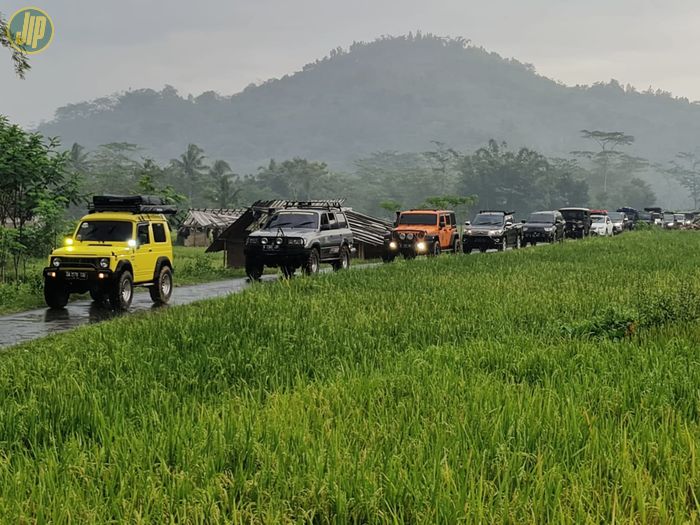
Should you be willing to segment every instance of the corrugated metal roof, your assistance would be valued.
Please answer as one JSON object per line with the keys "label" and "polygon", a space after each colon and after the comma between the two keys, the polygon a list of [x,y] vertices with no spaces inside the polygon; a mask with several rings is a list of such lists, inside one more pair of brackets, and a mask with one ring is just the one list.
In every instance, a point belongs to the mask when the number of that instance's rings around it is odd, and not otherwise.
{"label": "corrugated metal roof", "polygon": [[355,211],[350,208],[344,208],[343,210],[346,216],[356,242],[362,242],[366,244],[377,246],[383,245],[385,235],[391,231],[392,227],[392,223],[388,221],[360,213]]}
{"label": "corrugated metal roof", "polygon": [[[250,232],[260,228],[267,219],[270,210],[282,209],[293,201],[283,200],[271,200],[269,201],[257,201],[234,222],[228,226],[211,245],[207,248],[207,252],[217,252],[223,250],[227,240],[244,239]],[[391,231],[392,225],[390,221],[373,217],[355,211],[351,208],[341,208],[346,216],[355,241],[375,246],[383,246],[384,235]],[[313,200],[314,205],[325,205],[333,203],[342,203],[344,200]]]}
{"label": "corrugated metal roof", "polygon": [[247,208],[231,209],[209,209],[193,208],[188,210],[187,215],[182,224],[183,228],[220,228],[227,227],[236,221],[242,215],[246,212]]}

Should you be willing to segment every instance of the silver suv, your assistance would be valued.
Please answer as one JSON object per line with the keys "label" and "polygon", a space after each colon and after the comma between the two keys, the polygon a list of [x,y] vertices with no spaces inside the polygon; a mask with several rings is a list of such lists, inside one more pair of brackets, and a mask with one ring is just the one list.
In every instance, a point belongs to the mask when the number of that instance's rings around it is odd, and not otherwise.
{"label": "silver suv", "polygon": [[349,268],[351,255],[354,251],[353,236],[345,215],[340,207],[320,207],[298,203],[293,206],[276,211],[269,217],[261,229],[253,232],[247,237],[244,250],[246,262],[246,273],[251,280],[259,280],[263,273],[265,267],[279,267],[285,277],[291,277],[299,267],[308,275],[317,273],[321,263],[330,263],[335,271]]}

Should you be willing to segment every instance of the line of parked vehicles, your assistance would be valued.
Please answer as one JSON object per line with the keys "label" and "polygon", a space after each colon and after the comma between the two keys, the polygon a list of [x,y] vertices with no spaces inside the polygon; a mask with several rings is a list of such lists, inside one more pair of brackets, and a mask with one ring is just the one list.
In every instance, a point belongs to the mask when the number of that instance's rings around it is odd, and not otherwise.
{"label": "line of parked vehicles", "polygon": [[[526,220],[516,221],[513,212],[500,210],[482,210],[470,221],[465,222],[461,235],[456,223],[454,211],[448,210],[409,210],[398,212],[394,227],[385,240],[383,260],[389,263],[399,256],[409,259],[424,254],[435,256],[444,251],[470,253],[477,250],[483,252],[492,249],[503,251],[509,248],[515,249],[541,243],[561,243],[567,238],[580,239],[592,236],[613,236],[633,229],[637,222],[642,221],[671,228],[679,222],[670,222],[669,213],[664,213],[655,208],[640,212],[633,208],[624,207],[612,212],[606,210],[577,207],[568,207],[557,210],[534,211]],[[675,221],[695,219],[685,214],[675,214]]]}
{"label": "line of parked vehicles", "polygon": [[[73,235],[65,240],[64,246],[53,251],[44,270],[44,294],[47,305],[53,308],[63,308],[73,293],[89,293],[95,302],[109,302],[114,309],[127,309],[132,301],[134,286],[146,287],[154,303],[168,303],[173,287],[172,241],[166,215],[176,213],[175,207],[167,205],[159,198],[146,196],[95,196],[89,214],[81,219]],[[641,220],[667,228],[685,228],[695,220],[695,214],[665,212],[658,208],[647,208],[642,212],[629,208],[620,208],[614,212],[569,207],[556,210],[536,211],[527,220],[515,221],[513,212],[498,210],[482,210],[460,229],[453,210],[415,209],[398,212],[393,227],[384,235],[382,259],[389,263],[399,256],[410,259],[420,255],[437,256],[443,252],[462,253],[523,247],[543,243],[559,243],[568,238],[579,239],[592,235],[609,236],[633,229]],[[266,266],[279,268],[287,278],[300,269],[307,275],[318,273],[321,263],[330,264],[336,271],[348,268],[355,249],[353,232],[340,202],[309,201],[287,203],[283,209],[272,210],[246,238],[244,248],[246,273],[251,280],[259,280]]]}

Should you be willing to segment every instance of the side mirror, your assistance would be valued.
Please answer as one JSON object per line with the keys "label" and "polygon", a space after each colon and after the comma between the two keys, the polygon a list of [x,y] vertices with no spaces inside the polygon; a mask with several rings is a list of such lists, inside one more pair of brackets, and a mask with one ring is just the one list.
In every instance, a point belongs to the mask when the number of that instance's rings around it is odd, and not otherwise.
{"label": "side mirror", "polygon": [[527,222],[527,220],[526,219],[522,219],[521,222],[522,224],[526,224]]}
{"label": "side mirror", "polygon": [[513,222],[511,221],[506,221],[505,224],[506,227],[512,226],[513,224]]}
{"label": "side mirror", "polygon": [[464,226],[470,226],[471,224],[472,223],[468,220],[464,222]]}

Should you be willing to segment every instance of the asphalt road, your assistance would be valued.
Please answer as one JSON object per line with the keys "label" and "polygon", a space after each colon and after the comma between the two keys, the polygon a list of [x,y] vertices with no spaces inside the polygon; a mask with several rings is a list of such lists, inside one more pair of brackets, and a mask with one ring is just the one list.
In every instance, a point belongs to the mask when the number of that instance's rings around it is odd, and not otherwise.
{"label": "asphalt road", "polygon": [[[70,302],[65,309],[55,310],[45,308],[18,313],[0,317],[0,348],[6,347],[56,333],[67,331],[82,325],[99,322],[130,313],[167,308],[171,305],[182,305],[205,299],[223,296],[241,291],[251,285],[246,278],[228,280],[175,288],[169,306],[154,306],[148,293],[135,293],[128,313],[118,313],[105,306],[98,305],[88,299]],[[276,279],[276,275],[265,275],[262,280],[268,281]]]}

